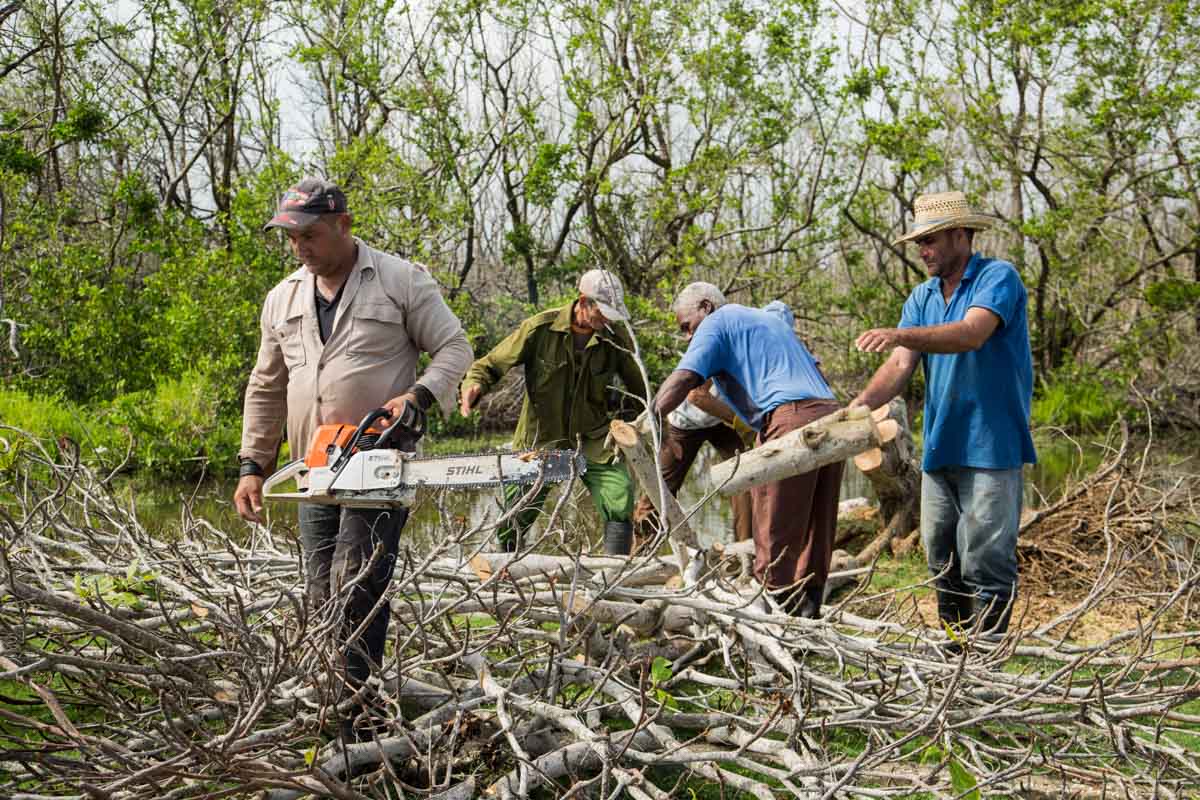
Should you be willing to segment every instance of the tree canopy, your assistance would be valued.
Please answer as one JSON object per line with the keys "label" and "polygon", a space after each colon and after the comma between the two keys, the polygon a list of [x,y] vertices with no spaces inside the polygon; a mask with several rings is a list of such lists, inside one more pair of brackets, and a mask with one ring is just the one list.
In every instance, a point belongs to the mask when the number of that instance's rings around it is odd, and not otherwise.
{"label": "tree canopy", "polygon": [[1200,428],[1200,234],[1200,62],[1200,8],[1184,0],[1092,0],[1088,2],[867,0],[851,5],[821,0],[436,0],[412,4],[387,0],[128,0],[14,0],[0,7],[0,313],[7,337],[0,361],[6,385],[96,405],[197,375],[224,416],[234,416],[256,344],[258,307],[267,289],[292,267],[280,240],[259,230],[282,190],[303,173],[323,174],[345,186],[360,234],[375,245],[425,263],[436,273],[479,348],[489,346],[521,314],[570,290],[579,271],[600,265],[619,272],[634,300],[652,369],[660,377],[679,349],[663,319],[671,294],[691,279],[710,280],[747,305],[785,298],[843,394],[851,395],[876,362],[852,351],[853,336],[866,327],[895,323],[904,297],[926,274],[914,252],[890,244],[911,222],[913,199],[922,192],[959,188],[1000,223],[978,245],[1015,263],[1028,288],[1038,380],[1150,404],[1168,422]]}

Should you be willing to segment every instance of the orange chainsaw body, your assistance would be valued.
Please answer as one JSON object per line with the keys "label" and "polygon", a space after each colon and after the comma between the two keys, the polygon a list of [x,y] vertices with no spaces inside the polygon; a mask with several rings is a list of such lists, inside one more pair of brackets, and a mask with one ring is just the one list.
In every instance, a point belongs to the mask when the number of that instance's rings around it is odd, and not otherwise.
{"label": "orange chainsaw body", "polygon": [[[311,468],[328,466],[347,445],[356,430],[356,426],[351,424],[325,424],[318,428],[304,460],[307,467]],[[366,434],[377,435],[382,434],[383,429],[373,426],[367,429]]]}

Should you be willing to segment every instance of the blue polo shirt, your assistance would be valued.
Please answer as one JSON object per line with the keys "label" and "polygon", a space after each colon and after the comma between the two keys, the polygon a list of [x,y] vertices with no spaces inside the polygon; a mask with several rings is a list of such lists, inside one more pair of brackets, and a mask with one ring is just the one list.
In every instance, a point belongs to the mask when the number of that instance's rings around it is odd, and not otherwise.
{"label": "blue polo shirt", "polygon": [[997,329],[977,351],[953,354],[921,354],[926,380],[923,471],[958,466],[988,469],[1012,469],[1037,460],[1029,426],[1033,376],[1026,307],[1028,295],[1016,270],[1011,263],[974,254],[968,262],[962,280],[947,304],[943,299],[941,278],[935,277],[917,286],[904,304],[900,327],[931,326],[963,320],[969,307],[980,307],[992,311],[1001,319]]}
{"label": "blue polo shirt", "polygon": [[728,303],[707,316],[698,327],[677,369],[689,370],[706,379],[712,377],[723,398],[745,423],[756,430],[761,430],[765,415],[779,405],[790,401],[812,399],[834,399],[833,392],[821,375],[811,354],[796,336],[781,314]]}

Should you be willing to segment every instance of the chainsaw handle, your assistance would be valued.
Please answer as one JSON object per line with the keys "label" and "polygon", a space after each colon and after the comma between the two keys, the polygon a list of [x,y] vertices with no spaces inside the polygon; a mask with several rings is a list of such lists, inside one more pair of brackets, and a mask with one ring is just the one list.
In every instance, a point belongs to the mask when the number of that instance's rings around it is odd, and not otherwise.
{"label": "chainsaw handle", "polygon": [[375,446],[382,449],[388,447],[408,451],[415,449],[416,443],[426,432],[426,416],[423,410],[416,404],[406,400],[398,416],[393,423],[383,432]]}
{"label": "chainsaw handle", "polygon": [[362,434],[366,432],[374,422],[380,419],[389,419],[392,415],[390,411],[385,408],[377,408],[367,414],[359,424],[335,461],[330,468],[333,474],[338,474],[348,461]]}

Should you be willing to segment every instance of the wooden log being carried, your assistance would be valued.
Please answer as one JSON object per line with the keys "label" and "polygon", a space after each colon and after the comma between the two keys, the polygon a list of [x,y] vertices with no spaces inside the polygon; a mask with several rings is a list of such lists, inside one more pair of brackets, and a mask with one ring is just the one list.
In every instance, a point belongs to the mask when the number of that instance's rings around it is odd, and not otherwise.
{"label": "wooden log being carried", "polygon": [[909,427],[905,402],[899,397],[872,412],[872,417],[876,420],[880,438],[880,447],[855,456],[854,462],[871,483],[880,502],[880,518],[885,525],[879,535],[859,553],[859,559],[864,563],[872,560],[897,537],[906,536],[919,523],[919,505],[921,474],[914,456],[914,444]]}
{"label": "wooden log being carried", "polygon": [[880,446],[879,433],[874,419],[867,408],[860,406],[836,411],[781,437],[714,466],[711,471],[711,478],[725,496],[737,494],[755,486],[813,471],[823,466],[842,461]]}

